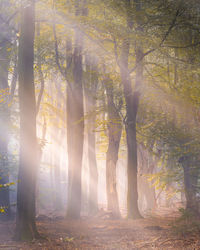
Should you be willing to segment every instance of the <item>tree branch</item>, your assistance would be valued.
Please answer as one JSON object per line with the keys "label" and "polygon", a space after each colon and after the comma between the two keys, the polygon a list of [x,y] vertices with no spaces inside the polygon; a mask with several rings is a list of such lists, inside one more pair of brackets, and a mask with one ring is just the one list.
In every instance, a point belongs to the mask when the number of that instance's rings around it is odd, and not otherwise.
{"label": "tree branch", "polygon": [[182,49],[189,48],[198,46],[199,44],[200,46],[200,41],[192,44],[190,44],[183,46],[174,46],[168,45],[162,46],[163,48],[167,48]]}
{"label": "tree branch", "polygon": [[146,56],[151,53],[155,51],[159,48],[163,46],[162,45],[165,41],[169,35],[174,26],[175,26],[177,18],[179,14],[179,10],[180,12],[179,8],[176,12],[174,19],[173,18],[172,22],[164,36],[157,48],[150,49],[150,50],[142,54],[141,58],[140,58],[139,62],[137,62],[135,66],[130,70],[129,69],[129,74],[130,74],[135,71],[138,65],[143,59]]}
{"label": "tree branch", "polygon": [[58,44],[56,32],[55,23],[53,23],[53,30],[54,40],[55,56],[56,63],[59,70],[63,77],[66,78],[65,71],[60,64],[59,59]]}

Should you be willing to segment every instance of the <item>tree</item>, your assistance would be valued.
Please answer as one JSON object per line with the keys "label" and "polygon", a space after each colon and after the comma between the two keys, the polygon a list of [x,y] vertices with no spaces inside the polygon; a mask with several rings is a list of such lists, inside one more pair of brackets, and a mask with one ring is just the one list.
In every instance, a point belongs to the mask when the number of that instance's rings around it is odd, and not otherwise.
{"label": "tree", "polygon": [[34,72],[33,68],[34,60],[34,46],[35,24],[35,1],[31,0],[28,5],[22,5],[21,10],[21,23],[20,32],[18,61],[19,79],[19,92],[20,114],[20,158],[18,178],[17,199],[17,214],[15,238],[18,240],[30,240],[38,236],[35,220],[35,205],[36,179],[38,163],[38,147],[36,133],[36,106],[34,86]]}
{"label": "tree", "polygon": [[87,151],[88,155],[89,173],[89,215],[95,215],[98,210],[98,174],[96,154],[96,141],[95,130],[96,110],[96,106],[98,81],[98,74],[97,69],[98,71],[97,61],[95,56],[90,56],[88,53],[85,57],[86,63],[85,61],[86,67],[86,74],[84,80],[84,85],[85,107],[85,111],[87,118],[85,120],[86,126],[85,126],[87,138]]}
{"label": "tree", "polygon": [[[82,66],[82,57],[83,39],[83,35],[79,29],[75,27],[75,40],[73,58],[73,83],[68,87],[67,98],[67,122],[68,154],[69,163],[68,161],[69,182],[68,199],[67,218],[79,218],[81,210],[81,180],[82,164],[83,148],[83,144],[84,136],[83,138],[84,128],[84,123],[83,116],[84,118],[83,99],[83,88],[82,75],[83,71]],[[77,0],[75,6],[76,16],[83,16],[83,2]]]}
{"label": "tree", "polygon": [[117,188],[116,170],[118,158],[119,149],[122,130],[122,124],[121,118],[119,114],[121,107],[120,107],[122,103],[121,102],[118,108],[116,104],[115,105],[114,98],[114,89],[112,80],[108,78],[104,82],[106,90],[107,101],[108,123],[108,149],[106,155],[106,180],[107,200],[107,204],[108,210],[110,210],[111,211],[114,218],[120,218],[120,213],[118,197]]}
{"label": "tree", "polygon": [[[78,26],[75,26],[74,31],[74,47],[72,43],[72,39],[68,37],[65,42],[66,46],[66,59],[65,57],[66,68],[61,62],[63,61],[59,59],[58,42],[56,32],[56,24],[54,19],[53,24],[53,30],[55,50],[55,58],[56,64],[63,78],[65,79],[67,87],[66,86],[67,99],[66,106],[67,134],[68,165],[68,194],[67,217],[76,219],[80,217],[81,207],[81,180],[82,164],[84,133],[84,119],[83,96],[83,81],[82,77],[83,73],[82,63],[83,35],[81,31]],[[78,18],[86,14],[86,10],[85,5],[85,1],[81,1],[77,0],[74,5],[75,12],[75,16]],[[56,6],[55,1],[53,8],[55,9]],[[72,75],[71,79],[69,76]]]}
{"label": "tree", "polygon": [[[125,126],[126,128],[127,148],[128,152],[127,168],[128,184],[127,204],[128,208],[128,218],[141,218],[141,216],[138,207],[138,197],[137,174],[137,149],[136,126],[136,120],[139,102],[140,91],[139,90],[141,84],[143,71],[142,62],[141,57],[142,59],[142,52],[140,47],[137,43],[135,50],[136,58],[136,63],[137,67],[136,69],[135,88],[133,91],[132,87],[128,64],[129,59],[130,43],[130,38],[126,37],[123,42],[121,54],[120,66],[121,76],[122,83],[124,91],[124,95],[126,103],[126,114],[127,118]],[[133,23],[131,11],[132,7],[130,0],[127,0],[125,4],[127,12],[127,29],[130,33],[133,28]],[[138,2],[136,9],[139,8],[137,11],[139,11],[141,7],[140,6],[140,2]]]}

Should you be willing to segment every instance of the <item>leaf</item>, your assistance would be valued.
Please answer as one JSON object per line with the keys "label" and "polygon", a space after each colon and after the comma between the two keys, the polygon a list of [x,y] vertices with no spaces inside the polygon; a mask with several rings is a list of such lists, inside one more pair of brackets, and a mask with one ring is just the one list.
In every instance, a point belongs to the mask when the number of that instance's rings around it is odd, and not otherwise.
{"label": "leaf", "polygon": [[66,242],[72,242],[74,239],[74,237],[67,237],[63,240]]}

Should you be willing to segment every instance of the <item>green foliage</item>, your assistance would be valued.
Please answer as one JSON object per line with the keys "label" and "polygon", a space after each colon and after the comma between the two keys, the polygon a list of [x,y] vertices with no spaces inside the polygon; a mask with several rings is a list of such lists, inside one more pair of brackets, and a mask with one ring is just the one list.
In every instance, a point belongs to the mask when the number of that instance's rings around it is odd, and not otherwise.
{"label": "green foliage", "polygon": [[[183,181],[184,179],[183,164],[187,164],[194,173],[195,175],[199,175],[199,169],[200,133],[198,125],[195,121],[195,116],[193,112],[182,113],[182,109],[186,106],[179,107],[178,105],[171,108],[170,100],[165,100],[165,98],[161,104],[157,99],[154,100],[156,97],[154,92],[152,92],[152,99],[147,101],[153,104],[147,107],[145,104],[141,103],[138,124],[138,141],[151,152],[153,158],[155,159],[156,169],[154,173],[148,176],[149,179],[157,189],[161,189],[165,190],[168,184],[174,186],[174,193],[179,192],[184,190]],[[145,96],[142,102],[146,102],[146,98]],[[175,98],[173,102],[178,102]],[[199,192],[199,187],[197,187],[197,192]]]}

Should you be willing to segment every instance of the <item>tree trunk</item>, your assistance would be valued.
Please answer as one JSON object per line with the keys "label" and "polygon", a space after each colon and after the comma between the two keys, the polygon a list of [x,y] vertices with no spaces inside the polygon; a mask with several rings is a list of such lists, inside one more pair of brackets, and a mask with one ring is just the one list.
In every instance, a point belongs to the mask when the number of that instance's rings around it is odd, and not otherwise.
{"label": "tree trunk", "polygon": [[54,181],[55,185],[54,187],[55,189],[55,194],[54,207],[57,212],[61,211],[62,207],[61,189],[60,170],[60,155],[61,154],[57,155],[57,152],[56,155],[54,157],[54,177],[55,183]]}
{"label": "tree trunk", "polygon": [[77,29],[75,29],[75,44],[73,58],[73,78],[74,82],[70,86],[68,83],[67,94],[67,136],[68,158],[68,167],[69,189],[68,198],[67,217],[76,219],[80,217],[81,207],[81,183],[82,161],[83,150],[84,128],[84,123],[83,116],[84,118],[83,105],[83,98],[82,75],[82,52],[83,36],[81,32]]}
{"label": "tree trunk", "polygon": [[[45,115],[44,118],[42,130],[42,138],[41,145],[39,145],[38,156],[38,171],[41,164],[43,153],[43,146],[45,142],[46,138],[47,126]],[[36,213],[38,213],[40,209],[40,187],[39,183],[40,185],[39,181],[36,185]],[[39,170],[38,173],[39,175]],[[35,106],[37,107],[37,105]],[[37,108],[35,109],[37,110]]]}
{"label": "tree trunk", "polygon": [[[123,42],[122,47],[120,65],[121,79],[123,87],[126,104],[126,115],[127,117],[125,129],[126,129],[126,134],[128,154],[127,165],[128,186],[127,203],[127,208],[128,212],[127,217],[134,219],[141,218],[141,216],[138,207],[138,197],[137,174],[137,149],[136,126],[136,120],[139,102],[139,86],[141,85],[143,69],[141,60],[142,56],[142,52],[139,46],[136,45],[135,51],[136,57],[136,66],[137,64],[136,70],[135,87],[133,91],[131,83],[130,75],[128,71],[128,64],[130,45],[130,39],[128,36]],[[132,8],[131,5],[130,0],[126,0],[127,6],[127,28],[131,31],[133,27],[133,23],[132,16],[128,11]]]}
{"label": "tree trunk", "polygon": [[[54,203],[54,207],[57,212],[60,212],[62,209],[62,203],[61,184],[61,149],[62,147],[64,135],[64,131],[62,128],[62,118],[58,117],[56,117],[54,123],[58,125],[54,129],[55,133],[53,133],[54,138],[53,138],[55,142],[60,149],[60,150],[55,150],[54,153],[54,161],[53,165],[54,169],[54,178],[55,184],[54,188],[55,196]],[[59,84],[55,83],[56,93],[57,91],[56,98],[56,107],[60,112],[62,109],[62,92],[60,86],[61,88],[60,82]]]}
{"label": "tree trunk", "polygon": [[198,202],[196,198],[196,189],[198,177],[198,173],[197,172],[198,170],[193,167],[194,168],[191,168],[189,160],[185,159],[187,158],[185,157],[182,163],[183,168],[184,172],[184,184],[186,203],[186,209],[196,214],[198,214]]}
{"label": "tree trunk", "polygon": [[96,140],[95,131],[96,109],[95,111],[96,105],[96,93],[98,82],[96,64],[95,60],[91,60],[93,59],[87,55],[86,58],[86,68],[87,78],[85,84],[84,82],[85,104],[85,112],[87,116],[88,114],[87,123],[87,134],[88,144],[87,142],[88,149],[88,153],[89,175],[89,213],[92,215],[96,214],[98,210],[98,175],[96,155]]}
{"label": "tree trunk", "polygon": [[108,124],[108,137],[109,141],[108,144],[108,148],[106,156],[106,180],[107,202],[107,208],[111,211],[114,218],[119,218],[121,217],[119,207],[117,188],[116,171],[120,141],[121,137],[122,130],[121,119],[118,112],[114,102],[113,89],[113,84],[111,80],[106,82],[105,83],[107,99]]}
{"label": "tree trunk", "polygon": [[[54,165],[53,163],[54,171],[54,176],[55,184],[54,188],[55,194],[54,207],[56,211],[60,212],[62,209],[61,185],[61,172],[60,174],[61,156],[60,151],[56,151],[55,153],[54,151]],[[59,130],[60,134],[58,140],[56,140],[58,144],[57,144],[58,146],[60,142],[60,146],[62,146],[63,137],[63,133],[61,129]]]}
{"label": "tree trunk", "polygon": [[[89,210],[90,214],[96,214],[98,210],[98,172],[97,168],[96,151],[96,140],[95,133],[92,128],[88,133],[88,153],[89,171]],[[94,117],[91,122],[91,126],[94,128],[95,121],[95,117]]]}
{"label": "tree trunk", "polygon": [[[139,195],[139,199],[140,209],[143,208],[142,210],[145,211],[143,202],[146,201],[146,207],[145,207],[148,213],[153,211],[156,207],[156,197],[155,188],[153,185],[152,181],[148,181],[147,179],[147,175],[152,174],[153,174],[154,168],[157,164],[154,162],[152,154],[146,149],[142,143],[138,146],[138,162],[139,174],[138,179]],[[153,148],[153,143],[152,146]]]}
{"label": "tree trunk", "polygon": [[30,240],[38,236],[35,220],[35,198],[36,180],[38,161],[38,152],[36,132],[36,108],[34,84],[34,73],[33,69],[34,59],[34,45],[35,23],[35,6],[34,0],[32,0],[29,5],[22,6],[21,13],[21,33],[19,43],[19,54],[18,58],[19,62],[18,66],[19,72],[19,92],[20,114],[20,158],[18,179],[17,200],[17,212],[16,231],[15,238],[18,240]]}
{"label": "tree trunk", "polygon": [[[9,105],[9,96],[8,75],[8,71],[10,60],[8,49],[11,45],[7,42],[6,41],[4,45],[0,50],[0,59],[1,63],[0,68],[0,94],[1,98],[0,111],[0,129],[1,127],[0,134],[0,186],[5,185],[9,183],[9,170],[8,151],[9,129],[10,116]],[[10,207],[9,190],[9,186],[2,186],[4,187],[0,187],[0,207],[4,208],[4,213],[0,213],[0,221],[1,219],[5,220],[10,218]]]}

